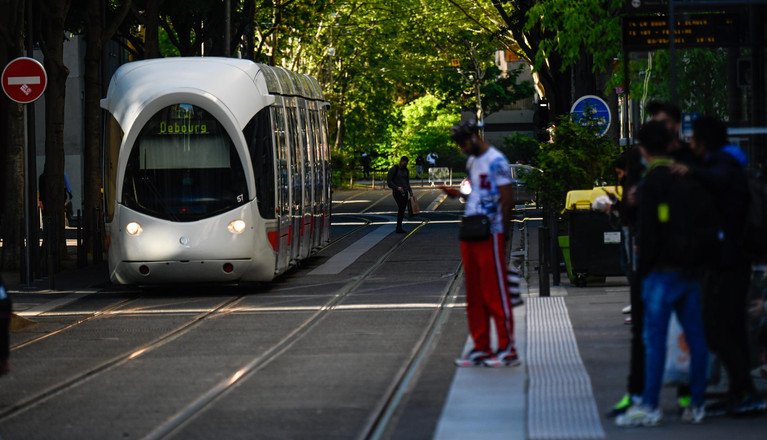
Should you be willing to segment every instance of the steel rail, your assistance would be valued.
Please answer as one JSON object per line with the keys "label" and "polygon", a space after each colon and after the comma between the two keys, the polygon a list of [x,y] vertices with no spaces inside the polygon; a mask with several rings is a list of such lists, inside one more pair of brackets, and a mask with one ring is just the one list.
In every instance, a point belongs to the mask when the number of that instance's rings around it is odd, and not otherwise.
{"label": "steel rail", "polygon": [[394,246],[385,253],[362,273],[348,282],[329,300],[322,307],[276,343],[254,358],[227,378],[208,390],[146,435],[142,439],[149,440],[162,439],[174,435],[184,426],[203,412],[214,402],[231,391],[248,378],[278,358],[304,337],[337,307],[341,301],[357,290],[360,286],[415,234],[429,222],[424,221],[407,234]]}
{"label": "steel rail", "polygon": [[214,308],[197,315],[191,320],[136,348],[105,361],[98,365],[71,377],[36,394],[20,401],[0,411],[0,422],[16,416],[60,394],[65,391],[80,385],[99,375],[115,368],[154,350],[176,339],[199,325],[209,317],[226,313],[232,310],[227,310],[247,296],[241,295],[225,301]]}
{"label": "steel rail", "polygon": [[[10,347],[11,352],[28,346],[64,332],[72,328],[99,317],[101,317],[120,308],[128,303],[139,299],[140,297],[135,298],[129,298],[118,302],[118,303],[106,308],[95,312],[75,322],[65,325],[65,326],[26,341],[21,342]],[[36,316],[43,317],[49,314],[53,313],[53,311],[49,311]]]}
{"label": "steel rail", "polygon": [[463,271],[459,262],[452,278],[441,294],[440,306],[435,310],[422,334],[414,346],[408,358],[395,377],[389,388],[372,412],[358,438],[368,440],[378,440],[384,437],[395,420],[395,415],[401,404],[412,391],[412,387],[417,380],[425,365],[426,360],[435,347],[439,339],[438,334],[445,325],[450,311],[455,304],[460,289]]}

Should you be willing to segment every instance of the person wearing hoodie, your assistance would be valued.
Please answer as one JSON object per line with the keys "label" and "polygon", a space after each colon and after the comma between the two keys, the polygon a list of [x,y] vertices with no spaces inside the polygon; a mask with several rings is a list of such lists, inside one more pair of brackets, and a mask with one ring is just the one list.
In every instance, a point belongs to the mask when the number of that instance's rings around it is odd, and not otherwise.
{"label": "person wearing hoodie", "polygon": [[688,176],[700,182],[712,193],[717,220],[717,245],[704,279],[703,290],[703,314],[708,346],[719,358],[728,374],[729,382],[728,399],[711,407],[709,413],[726,412],[732,415],[741,415],[764,411],[767,407],[767,403],[757,392],[750,374],[750,358],[747,328],[747,305],[751,267],[749,257],[745,250],[743,234],[749,202],[748,178],[745,169],[747,157],[737,146],[728,145],[726,125],[714,117],[704,116],[693,122],[692,150],[703,160],[699,166],[679,164],[672,166],[675,173]]}

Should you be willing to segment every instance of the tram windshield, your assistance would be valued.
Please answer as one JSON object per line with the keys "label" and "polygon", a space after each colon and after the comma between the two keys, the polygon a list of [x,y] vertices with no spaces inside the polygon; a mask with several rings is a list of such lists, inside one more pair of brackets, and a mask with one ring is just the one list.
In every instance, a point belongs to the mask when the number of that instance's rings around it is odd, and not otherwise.
{"label": "tram windshield", "polygon": [[230,210],[248,201],[247,186],[241,161],[232,141],[221,124],[209,113],[201,108],[188,104],[176,104],[160,110],[145,125],[131,151],[125,173],[122,192],[122,201],[127,207],[156,217],[173,221],[188,222],[210,217]]}

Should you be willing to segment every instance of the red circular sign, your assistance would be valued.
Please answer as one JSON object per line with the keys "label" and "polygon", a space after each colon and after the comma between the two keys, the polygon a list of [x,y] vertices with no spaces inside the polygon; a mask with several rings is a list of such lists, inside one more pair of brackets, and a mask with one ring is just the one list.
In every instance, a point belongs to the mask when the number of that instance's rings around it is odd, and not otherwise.
{"label": "red circular sign", "polygon": [[2,88],[6,95],[13,101],[24,104],[33,102],[42,96],[45,90],[47,83],[47,75],[42,64],[34,59],[26,57],[19,57],[7,64],[2,73]]}

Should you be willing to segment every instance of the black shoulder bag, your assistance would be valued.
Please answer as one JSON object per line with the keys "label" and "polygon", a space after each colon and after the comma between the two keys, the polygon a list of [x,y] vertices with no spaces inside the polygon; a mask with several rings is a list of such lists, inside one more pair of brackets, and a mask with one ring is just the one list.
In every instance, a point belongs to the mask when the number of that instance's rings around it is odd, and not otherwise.
{"label": "black shoulder bag", "polygon": [[[491,236],[491,224],[488,216],[483,214],[476,214],[462,217],[459,232],[459,239],[462,241],[483,241],[487,239]],[[470,171],[473,161],[467,165],[467,175],[470,175]]]}
{"label": "black shoulder bag", "polygon": [[461,220],[459,231],[459,239],[462,241],[483,241],[487,239],[491,236],[491,225],[489,217],[483,214],[464,216]]}

